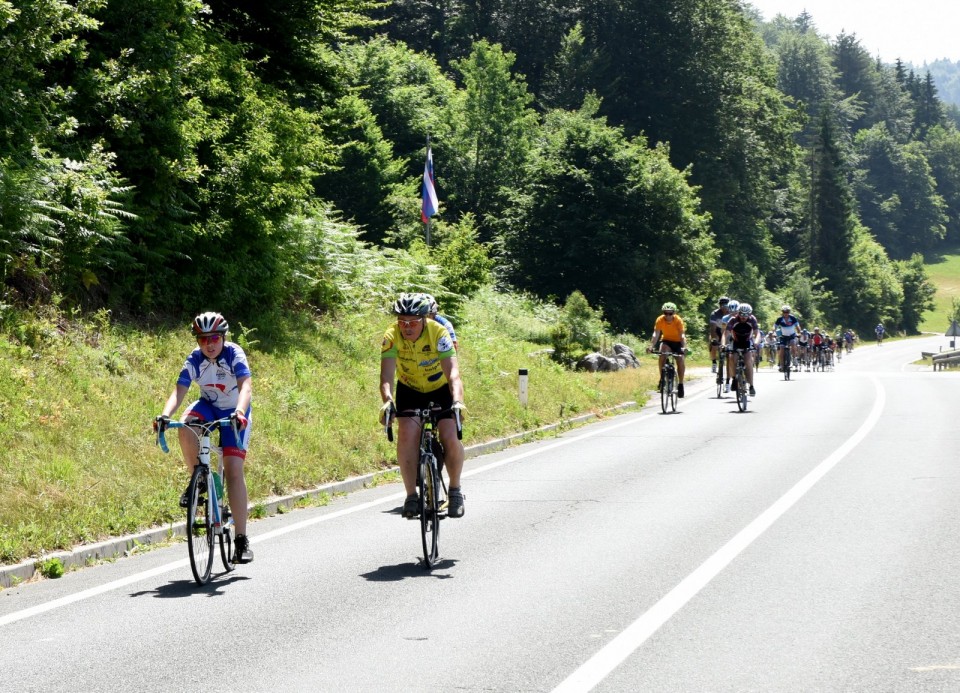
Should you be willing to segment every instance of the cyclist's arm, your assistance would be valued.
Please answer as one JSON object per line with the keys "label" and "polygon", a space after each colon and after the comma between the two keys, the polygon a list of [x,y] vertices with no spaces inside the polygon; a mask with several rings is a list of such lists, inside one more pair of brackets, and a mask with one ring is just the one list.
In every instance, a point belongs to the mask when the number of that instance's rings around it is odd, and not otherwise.
{"label": "cyclist's arm", "polygon": [[250,376],[244,376],[237,379],[239,392],[236,410],[246,414],[250,406],[252,399],[252,381]]}
{"label": "cyclist's arm", "polygon": [[393,385],[396,373],[396,357],[386,357],[381,359],[380,366],[380,392],[383,403],[394,400],[393,389]]}
{"label": "cyclist's arm", "polygon": [[171,393],[162,410],[162,415],[170,417],[178,410],[190,387],[179,384],[176,387]]}
{"label": "cyclist's arm", "polygon": [[651,343],[650,350],[653,351],[656,349],[657,345],[660,341],[661,335],[661,331],[657,329],[654,329]]}
{"label": "cyclist's arm", "polygon": [[455,355],[450,357],[441,359],[441,366],[444,374],[448,381],[453,400],[456,402],[464,402],[464,390],[459,371],[458,361]]}

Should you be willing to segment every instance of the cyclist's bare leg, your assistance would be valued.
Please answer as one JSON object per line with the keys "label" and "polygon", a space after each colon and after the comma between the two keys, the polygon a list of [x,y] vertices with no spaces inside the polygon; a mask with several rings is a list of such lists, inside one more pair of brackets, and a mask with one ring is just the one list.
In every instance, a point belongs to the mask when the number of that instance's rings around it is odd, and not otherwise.
{"label": "cyclist's bare leg", "polygon": [[408,417],[398,418],[397,457],[398,464],[407,496],[415,495],[416,491],[418,452],[419,452],[420,424],[418,419]]}
{"label": "cyclist's bare leg", "polygon": [[240,457],[224,455],[224,475],[228,493],[229,504],[237,534],[246,534],[246,528],[248,512],[248,494],[243,469],[244,459]]}
{"label": "cyclist's bare leg", "polygon": [[457,439],[456,432],[456,425],[454,419],[443,419],[438,422],[438,429],[439,437],[444,449],[444,464],[449,477],[449,486],[453,488],[459,488],[464,459],[464,449],[461,440]]}
{"label": "cyclist's bare leg", "polygon": [[685,360],[683,355],[677,355],[675,359],[676,365],[677,366],[678,382],[682,384],[684,382],[685,364]]}
{"label": "cyclist's bare leg", "polygon": [[191,429],[185,428],[178,428],[178,436],[180,445],[189,474],[192,474],[193,470],[197,463],[197,459],[199,451],[199,444],[196,436]]}
{"label": "cyclist's bare leg", "polygon": [[748,384],[752,387],[754,383],[753,380],[753,370],[754,352],[750,351],[744,355],[745,359],[745,368],[747,379]]}

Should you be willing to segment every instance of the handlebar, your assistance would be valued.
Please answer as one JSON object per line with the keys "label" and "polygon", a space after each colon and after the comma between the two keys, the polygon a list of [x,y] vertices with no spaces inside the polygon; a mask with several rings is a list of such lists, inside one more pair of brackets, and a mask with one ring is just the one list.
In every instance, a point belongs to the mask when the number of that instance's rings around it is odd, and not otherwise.
{"label": "handlebar", "polygon": [[234,432],[238,445],[242,449],[246,449],[242,444],[239,428],[234,418],[230,417],[226,417],[211,421],[195,421],[188,423],[177,421],[171,421],[162,429],[157,432],[157,443],[164,453],[169,453],[169,448],[165,438],[165,429],[189,428],[197,435],[198,441],[202,435],[194,429],[200,428],[207,435],[213,431],[221,427],[230,426]]}
{"label": "handlebar", "polygon": [[[462,423],[460,415],[460,410],[452,407],[446,408],[429,407],[421,409],[406,410],[401,412],[395,412],[392,417],[403,418],[408,418],[431,419],[435,422],[442,416],[452,412],[455,420],[457,437],[458,441],[462,439]],[[389,441],[393,441],[392,421],[389,417],[384,427]]]}

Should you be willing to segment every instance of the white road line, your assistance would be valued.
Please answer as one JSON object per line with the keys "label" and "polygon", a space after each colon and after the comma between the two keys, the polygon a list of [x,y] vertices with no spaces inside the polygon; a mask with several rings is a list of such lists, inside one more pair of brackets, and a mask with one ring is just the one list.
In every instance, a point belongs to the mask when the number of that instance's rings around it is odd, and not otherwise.
{"label": "white road line", "polygon": [[696,569],[658,602],[577,669],[554,689],[552,693],[584,693],[591,690],[625,660],[707,585],[728,565],[785,513],[866,437],[879,420],[885,405],[885,392],[878,379],[871,377],[876,393],[874,405],[868,417],[854,434],[784,495]]}
{"label": "white road line", "polygon": [[[9,614],[0,616],[0,627],[57,609],[188,565],[188,559],[182,559],[86,590]],[[538,446],[533,449],[483,466],[463,473],[462,477],[469,477],[514,462],[618,429],[661,414],[653,412],[634,416],[623,422],[607,425],[577,436],[562,439],[545,446]],[[406,497],[404,492],[400,492],[371,501],[299,522],[257,535],[250,537],[250,543],[254,544],[307,528],[311,526],[383,505],[396,502]]]}
{"label": "white road line", "polygon": [[183,567],[189,564],[189,559],[183,559],[142,572],[108,583],[29,608],[0,617],[0,626],[6,625],[93,597],[133,583]]}

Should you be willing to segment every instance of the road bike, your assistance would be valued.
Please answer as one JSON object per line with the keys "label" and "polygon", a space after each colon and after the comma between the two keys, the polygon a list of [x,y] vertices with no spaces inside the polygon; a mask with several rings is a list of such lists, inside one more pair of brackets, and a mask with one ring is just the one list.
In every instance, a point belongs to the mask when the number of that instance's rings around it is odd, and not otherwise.
{"label": "road bike", "polygon": [[[192,473],[187,492],[188,497],[186,531],[191,568],[196,582],[203,585],[210,581],[214,560],[215,540],[219,541],[220,554],[226,573],[234,570],[233,520],[229,508],[226,490],[223,484],[223,458],[222,449],[210,445],[210,437],[212,432],[223,427],[233,426],[235,434],[239,433],[233,420],[229,417],[211,421],[168,422],[166,429],[188,428],[198,438],[198,448],[197,463]],[[158,433],[157,441],[164,453],[170,452],[162,428]],[[217,463],[216,470],[211,463],[211,450],[217,451]]]}
{"label": "road bike", "polygon": [[826,347],[814,347],[813,366],[814,373],[818,371],[823,372],[825,369],[826,357],[824,352]]}
{"label": "road bike", "polygon": [[717,398],[719,399],[723,397],[724,375],[724,366],[727,360],[728,354],[725,348],[720,348],[718,354],[718,362],[716,383],[717,389]]}
{"label": "road bike", "polygon": [[782,350],[782,369],[785,381],[790,381],[791,371],[792,345],[788,344],[782,344],[778,347]]}
{"label": "road bike", "polygon": [[[665,354],[666,358],[663,366],[660,372],[660,384],[661,407],[663,413],[676,412],[678,395],[677,386],[677,372],[675,362],[675,358],[683,358],[683,353],[675,353],[671,351]],[[657,356],[664,355],[658,353]]]}
{"label": "road bike", "polygon": [[775,357],[777,345],[775,344],[765,344],[764,349],[766,356],[767,363],[771,368],[775,363]]}
{"label": "road bike", "polygon": [[[433,568],[440,560],[438,543],[440,520],[445,517],[448,508],[447,487],[442,474],[443,460],[443,449],[436,434],[438,420],[452,411],[456,425],[457,438],[462,440],[462,426],[459,410],[439,408],[430,403],[427,408],[410,410],[394,413],[398,417],[416,418],[420,425],[419,455],[417,469],[418,508],[424,563],[427,569]],[[385,426],[388,440],[393,441],[393,434],[390,416]]]}
{"label": "road bike", "polygon": [[737,356],[735,375],[734,379],[736,388],[735,389],[738,407],[739,411],[744,412],[747,410],[749,394],[749,386],[746,375],[745,356],[746,353],[754,350],[749,349],[734,349]]}

